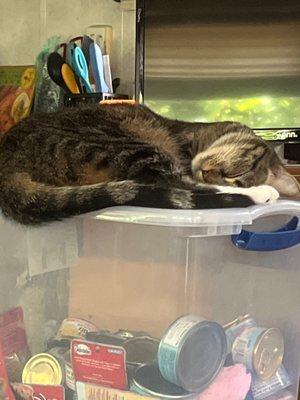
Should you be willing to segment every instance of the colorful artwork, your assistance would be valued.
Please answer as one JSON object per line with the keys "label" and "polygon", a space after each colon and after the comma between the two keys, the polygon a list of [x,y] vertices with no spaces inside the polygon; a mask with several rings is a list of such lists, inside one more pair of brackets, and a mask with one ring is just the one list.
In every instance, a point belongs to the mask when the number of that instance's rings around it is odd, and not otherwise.
{"label": "colorful artwork", "polygon": [[15,124],[28,115],[30,112],[33,101],[34,91],[36,72],[34,66],[1,66],[0,69],[0,134],[5,132],[11,128]]}

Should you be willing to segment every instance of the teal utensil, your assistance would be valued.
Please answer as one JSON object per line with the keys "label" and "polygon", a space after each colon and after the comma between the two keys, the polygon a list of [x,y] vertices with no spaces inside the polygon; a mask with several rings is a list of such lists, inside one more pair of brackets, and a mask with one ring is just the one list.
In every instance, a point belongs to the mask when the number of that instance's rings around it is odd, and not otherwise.
{"label": "teal utensil", "polygon": [[73,52],[73,57],[72,62],[73,68],[75,72],[79,77],[81,81],[84,92],[88,93],[92,93],[93,91],[89,81],[89,77],[88,68],[86,60],[82,51],[79,47],[76,46]]}

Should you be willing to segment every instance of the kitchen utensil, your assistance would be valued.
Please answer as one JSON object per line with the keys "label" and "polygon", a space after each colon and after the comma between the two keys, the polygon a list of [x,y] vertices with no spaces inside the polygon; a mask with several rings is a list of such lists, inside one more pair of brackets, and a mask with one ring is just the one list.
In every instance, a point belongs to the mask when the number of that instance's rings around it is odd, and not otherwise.
{"label": "kitchen utensil", "polygon": [[106,93],[110,93],[109,89],[105,81],[104,76],[104,71],[102,53],[100,48],[96,43],[92,43],[89,48],[90,50],[90,60],[95,81],[96,87],[96,91],[99,92]]}
{"label": "kitchen utensil", "polygon": [[79,76],[84,90],[87,93],[93,93],[89,80],[88,68],[86,60],[82,51],[80,47],[75,47],[73,54],[72,65],[73,63],[75,73]]}
{"label": "kitchen utensil", "polygon": [[61,68],[64,63],[62,56],[56,52],[54,52],[49,54],[47,61],[47,68],[49,75],[54,82],[65,90],[65,91],[70,92],[70,91],[65,83],[61,73]]}
{"label": "kitchen utensil", "polygon": [[90,55],[89,48],[92,43],[94,43],[93,39],[89,36],[88,35],[84,35],[83,38],[81,48],[85,57],[86,61],[89,67],[90,61]]}
{"label": "kitchen utensil", "polygon": [[61,71],[63,79],[66,85],[71,92],[72,93],[80,93],[78,86],[76,82],[75,75],[73,71],[69,65],[65,63],[64,63],[61,68]]}
{"label": "kitchen utensil", "polygon": [[[66,46],[66,63],[70,66],[73,71],[75,71],[74,60],[74,55],[75,49],[77,46],[74,42],[70,41]],[[75,79],[78,87],[81,93],[83,92],[82,87],[79,76],[76,75],[76,72],[75,75]]]}
{"label": "kitchen utensil", "polygon": [[103,60],[104,74],[104,78],[107,85],[109,89],[109,93],[113,93],[112,80],[111,70],[110,63],[110,59],[109,55],[103,55]]}

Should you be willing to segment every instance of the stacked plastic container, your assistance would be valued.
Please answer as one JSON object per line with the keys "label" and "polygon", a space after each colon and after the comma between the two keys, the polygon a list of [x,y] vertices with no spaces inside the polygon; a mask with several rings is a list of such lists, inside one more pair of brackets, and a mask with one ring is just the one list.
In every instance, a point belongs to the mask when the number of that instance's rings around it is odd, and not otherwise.
{"label": "stacked plastic container", "polygon": [[[268,399],[296,399],[300,372],[300,232],[299,228],[300,202],[281,201],[267,206],[255,206],[244,209],[186,211],[120,207],[105,210],[37,228],[25,228],[3,221],[1,225],[1,268],[2,280],[11,293],[2,306],[3,311],[19,304],[25,312],[25,324],[32,352],[46,351],[45,326],[49,327],[52,320],[61,323],[62,318],[73,317],[87,319],[98,327],[100,336],[90,335],[86,340],[100,343],[104,340],[113,346],[111,337],[121,337],[115,331],[142,332],[139,336],[155,339],[154,352],[151,359],[127,364],[127,390],[141,395],[167,399],[196,398],[200,400],[213,399]],[[79,399],[85,399],[82,382],[77,383]]]}

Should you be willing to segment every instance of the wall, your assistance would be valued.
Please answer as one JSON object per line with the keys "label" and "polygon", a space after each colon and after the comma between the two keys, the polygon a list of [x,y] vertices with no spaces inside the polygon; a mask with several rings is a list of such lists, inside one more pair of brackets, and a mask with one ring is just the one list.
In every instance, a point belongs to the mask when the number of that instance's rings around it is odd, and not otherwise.
{"label": "wall", "polygon": [[126,0],[119,3],[109,0],[4,0],[0,1],[0,25],[1,29],[0,52],[0,65],[20,65],[33,64],[36,56],[47,38],[53,35],[61,35],[64,40],[71,36],[84,33],[88,26],[98,24],[112,25],[113,31],[112,67],[113,77],[121,77],[121,83],[120,92],[132,95],[133,91],[134,73],[135,22],[135,2],[131,0]]}

